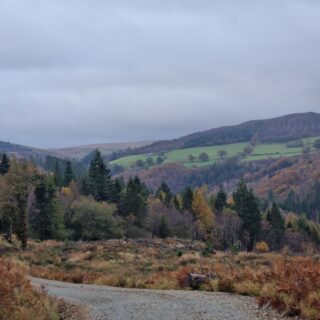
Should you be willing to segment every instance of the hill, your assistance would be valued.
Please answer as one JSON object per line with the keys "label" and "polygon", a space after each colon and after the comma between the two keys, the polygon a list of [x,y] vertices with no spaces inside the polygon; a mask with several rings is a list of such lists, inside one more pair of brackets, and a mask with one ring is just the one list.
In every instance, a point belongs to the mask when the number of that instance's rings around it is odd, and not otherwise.
{"label": "hill", "polygon": [[134,148],[140,148],[150,144],[154,143],[154,141],[142,141],[140,142],[134,142],[114,143],[110,143],[94,144],[86,145],[71,147],[61,148],[49,149],[49,151],[54,153],[62,157],[72,158],[80,160],[95,149],[99,149],[102,153],[105,156],[121,150],[125,150],[129,148],[133,149]]}
{"label": "hill", "polygon": [[[286,143],[260,143],[255,145],[251,145],[247,142],[210,146],[206,146],[189,148],[177,149],[167,152],[162,152],[160,156],[163,160],[164,163],[178,163],[182,164],[186,167],[206,167],[222,160],[219,154],[221,150],[225,151],[225,155],[223,159],[231,158],[236,156],[240,158],[244,161],[248,161],[263,160],[275,158],[302,155],[306,147],[308,147],[311,153],[316,151],[313,145],[314,141],[320,137],[312,137],[301,139],[301,145],[294,146],[294,144],[290,146]],[[152,159],[153,165],[157,165],[158,153],[154,153],[150,154],[139,154],[126,156],[110,162],[111,166],[116,164],[123,167],[124,169],[136,166],[138,160],[140,160],[147,164],[151,157]],[[206,153],[209,158],[205,161],[198,160],[201,153]],[[246,147],[250,149],[250,153],[245,154]]]}
{"label": "hill", "polygon": [[136,154],[163,152],[167,152],[172,150],[185,148],[209,146],[220,145],[244,142],[248,142],[254,137],[263,143],[279,143],[302,138],[316,136],[320,136],[320,113],[309,112],[307,113],[296,113],[270,119],[262,120],[252,120],[238,125],[221,127],[201,132],[194,133],[177,139],[156,142],[152,144],[136,149]]}
{"label": "hill", "polygon": [[15,144],[8,142],[0,141],[0,153],[6,152],[9,156],[10,155],[20,158],[42,157],[48,155],[54,155],[52,152],[37,148],[33,147],[16,144]]}

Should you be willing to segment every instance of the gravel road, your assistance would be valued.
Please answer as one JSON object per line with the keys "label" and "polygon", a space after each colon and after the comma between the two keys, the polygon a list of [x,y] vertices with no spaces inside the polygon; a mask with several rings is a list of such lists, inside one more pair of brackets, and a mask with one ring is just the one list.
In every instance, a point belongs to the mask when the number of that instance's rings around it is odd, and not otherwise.
{"label": "gravel road", "polygon": [[48,294],[64,300],[70,303],[87,306],[92,320],[98,320],[196,320],[255,320],[278,319],[281,318],[271,311],[259,309],[256,304],[254,298],[240,296],[222,293],[209,293],[197,291],[157,290],[132,289],[103,286],[74,284],[35,278],[31,278],[32,284],[36,286],[42,286]]}

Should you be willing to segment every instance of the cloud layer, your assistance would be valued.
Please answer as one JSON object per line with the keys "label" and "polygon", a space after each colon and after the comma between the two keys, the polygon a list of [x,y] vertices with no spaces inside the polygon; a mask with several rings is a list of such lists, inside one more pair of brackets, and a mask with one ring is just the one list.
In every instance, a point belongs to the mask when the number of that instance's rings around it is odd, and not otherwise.
{"label": "cloud layer", "polygon": [[173,138],[184,134],[256,118],[265,118],[293,112],[320,111],[320,2],[309,0],[232,1],[192,0],[67,0],[1,0],[0,8],[0,139],[30,145],[49,147],[94,143]]}

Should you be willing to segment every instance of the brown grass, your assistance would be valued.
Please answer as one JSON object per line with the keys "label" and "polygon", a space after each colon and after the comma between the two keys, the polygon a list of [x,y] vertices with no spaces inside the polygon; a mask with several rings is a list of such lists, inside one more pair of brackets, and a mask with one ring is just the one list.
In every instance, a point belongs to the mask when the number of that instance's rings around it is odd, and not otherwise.
{"label": "brown grass", "polygon": [[38,291],[33,289],[25,275],[25,268],[19,263],[6,260],[0,259],[0,320],[27,320],[31,319],[38,320],[58,320],[59,318],[57,311],[58,304],[47,296],[44,292]]}
{"label": "brown grass", "polygon": [[319,259],[308,257],[283,255],[272,253],[242,253],[235,255],[220,252],[203,258],[200,253],[203,248],[203,244],[171,240],[162,241],[158,240],[138,241],[111,240],[106,242],[65,244],[54,242],[34,243],[29,251],[20,254],[19,259],[27,263],[30,267],[30,273],[35,276],[78,283],[91,283],[124,287],[163,289],[188,289],[186,279],[189,272],[204,273],[212,275],[211,280],[202,286],[200,290],[231,292],[245,295],[256,296],[260,305],[268,304],[279,310],[292,315],[302,315],[307,319],[320,320],[320,264]]}

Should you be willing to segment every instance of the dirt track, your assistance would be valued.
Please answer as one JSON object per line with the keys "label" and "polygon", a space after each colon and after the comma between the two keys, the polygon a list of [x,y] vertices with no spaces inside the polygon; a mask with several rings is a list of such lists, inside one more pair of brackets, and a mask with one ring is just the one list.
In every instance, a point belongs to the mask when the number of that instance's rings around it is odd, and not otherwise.
{"label": "dirt track", "polygon": [[223,293],[209,293],[196,291],[156,290],[129,289],[104,286],[74,284],[35,278],[31,278],[32,283],[37,286],[43,286],[48,294],[61,298],[68,302],[84,306],[87,306],[91,319],[96,320],[162,320],[250,320],[280,319],[281,318],[269,310],[259,310],[253,298],[227,294]]}

